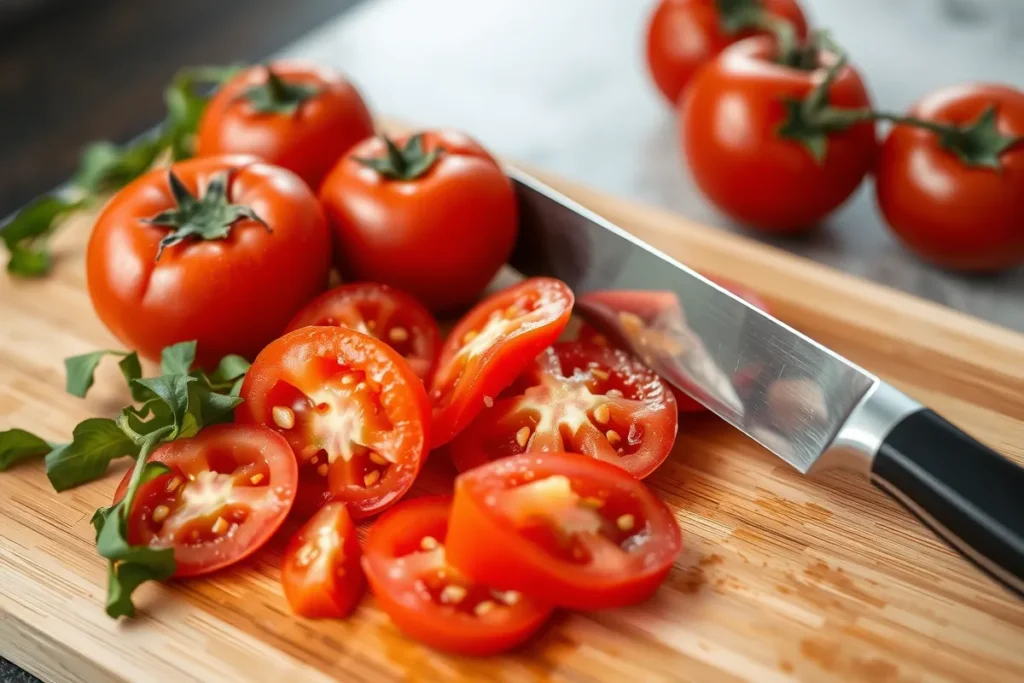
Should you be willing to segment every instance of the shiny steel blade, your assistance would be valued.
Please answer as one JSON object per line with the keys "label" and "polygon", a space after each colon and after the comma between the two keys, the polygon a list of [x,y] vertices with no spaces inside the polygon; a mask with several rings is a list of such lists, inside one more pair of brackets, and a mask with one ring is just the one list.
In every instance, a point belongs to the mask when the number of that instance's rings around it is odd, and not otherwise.
{"label": "shiny steel blade", "polygon": [[801,471],[806,473],[831,443],[859,401],[879,382],[875,377],[535,179],[514,169],[506,169],[515,184],[519,199],[521,232],[511,264],[524,275],[548,275],[565,281],[577,293],[577,311],[618,342],[627,345],[660,375]]}

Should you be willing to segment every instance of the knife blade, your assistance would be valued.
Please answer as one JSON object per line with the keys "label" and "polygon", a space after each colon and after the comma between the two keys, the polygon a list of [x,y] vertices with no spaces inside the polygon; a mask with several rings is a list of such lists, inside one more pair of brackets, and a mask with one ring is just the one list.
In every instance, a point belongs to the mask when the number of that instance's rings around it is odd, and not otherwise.
{"label": "knife blade", "polygon": [[1018,594],[1024,597],[1024,470],[887,383],[521,171],[507,167],[519,199],[520,235],[510,264],[524,275],[548,275],[565,281],[577,294],[577,312],[620,344],[627,346],[665,379],[805,475],[836,468],[857,472],[895,499],[965,557]]}

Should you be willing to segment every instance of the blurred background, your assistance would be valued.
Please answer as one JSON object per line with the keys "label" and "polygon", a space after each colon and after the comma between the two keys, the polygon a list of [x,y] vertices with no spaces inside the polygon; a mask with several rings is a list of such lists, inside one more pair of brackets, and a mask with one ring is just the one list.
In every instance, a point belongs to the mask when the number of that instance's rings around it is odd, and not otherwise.
{"label": "blurred background", "polygon": [[[4,214],[67,178],[75,168],[81,144],[94,139],[128,140],[156,123],[163,114],[162,89],[180,65],[258,60],[276,52],[321,61],[340,67],[356,82],[375,112],[417,124],[458,127],[474,135],[498,153],[614,193],[662,206],[704,223],[742,231],[700,197],[681,162],[674,115],[650,83],[643,55],[644,31],[655,0],[305,0],[299,3],[282,0],[7,0],[0,3],[0,207]],[[970,81],[996,81],[1024,87],[1024,1],[1012,0],[802,0],[813,26],[830,28],[863,73],[877,104],[900,112],[930,89]],[[770,240],[778,246],[1020,330],[1024,328],[1024,275],[1018,270],[987,277],[953,275],[927,266],[899,247],[879,220],[869,182],[812,237]]]}

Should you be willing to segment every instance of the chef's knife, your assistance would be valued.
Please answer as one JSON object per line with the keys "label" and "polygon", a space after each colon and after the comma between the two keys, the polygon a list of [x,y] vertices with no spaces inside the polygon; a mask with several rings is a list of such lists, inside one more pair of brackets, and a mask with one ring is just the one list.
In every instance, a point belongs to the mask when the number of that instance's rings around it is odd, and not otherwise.
{"label": "chef's knife", "polygon": [[666,379],[805,474],[836,467],[858,472],[899,502],[969,560],[1024,597],[1024,471],[900,391],[529,176],[507,168],[518,192],[521,232],[511,264],[524,275],[549,275],[563,280],[576,291],[579,312],[629,346]]}

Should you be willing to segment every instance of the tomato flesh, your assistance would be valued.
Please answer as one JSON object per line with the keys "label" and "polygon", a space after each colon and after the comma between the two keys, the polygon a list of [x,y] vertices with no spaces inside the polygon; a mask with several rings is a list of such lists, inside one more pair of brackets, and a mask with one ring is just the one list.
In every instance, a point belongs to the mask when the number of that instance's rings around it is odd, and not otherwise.
{"label": "tomato flesh", "polygon": [[447,563],[445,546],[448,520],[452,499],[449,495],[407,500],[387,513],[371,528],[366,544],[363,566],[372,589],[381,607],[401,630],[410,636],[436,649],[467,655],[495,654],[519,645],[539,629],[550,615],[550,609],[542,607],[517,591],[498,591],[462,576]]}
{"label": "tomato flesh", "polygon": [[461,474],[457,479],[447,541],[448,561],[466,576],[506,590],[524,591],[539,602],[577,609],[596,609],[634,604],[649,597],[663,581],[682,547],[680,530],[670,510],[641,483],[617,466],[578,454],[545,454],[518,456],[499,460]]}
{"label": "tomato flesh", "polygon": [[339,286],[310,301],[292,320],[287,329],[291,331],[306,326],[336,326],[345,327],[380,340],[389,345],[405,359],[421,379],[428,379],[436,363],[440,348],[440,335],[437,324],[430,312],[412,297],[392,287],[375,283],[354,283]]}
{"label": "tomato flesh", "polygon": [[568,322],[575,297],[565,283],[551,278],[531,278],[492,296],[479,304],[463,317],[453,329],[442,350],[437,370],[431,384],[430,398],[433,404],[433,448],[445,444],[469,424],[480,411],[492,405],[495,399],[530,363],[541,351],[556,340]]}
{"label": "tomato flesh", "polygon": [[295,614],[311,618],[344,618],[356,607],[365,589],[365,582],[360,563],[361,553],[354,524],[344,504],[331,501],[323,506],[292,538],[285,552],[281,573],[282,586],[289,605]]}
{"label": "tomato flesh", "polygon": [[488,411],[483,411],[472,424],[450,443],[449,451],[456,467],[462,472],[497,458],[525,453],[575,452],[610,462],[641,478],[651,473],[671,452],[677,429],[677,411],[672,393],[655,373],[625,351],[572,342],[557,344],[545,350]]}
{"label": "tomato flesh", "polygon": [[296,507],[298,515],[309,515],[329,499],[346,502],[354,519],[377,514],[401,498],[415,479],[426,453],[429,424],[429,406],[423,385],[412,369],[392,348],[377,340],[342,327],[303,327],[279,338],[260,353],[247,374],[240,393],[245,400],[235,413],[239,422],[263,424],[285,436],[299,464],[300,490]]}
{"label": "tomato flesh", "polygon": [[[144,484],[136,495],[128,521],[128,539],[131,544],[173,549],[176,563],[175,577],[191,576],[208,573],[244,559],[264,544],[284,521],[296,497],[297,466],[286,441],[270,430],[255,426],[217,425],[205,429],[192,438],[173,441],[156,448],[149,460],[164,463],[171,471]],[[115,504],[125,496],[132,473],[129,469],[115,493]]]}

